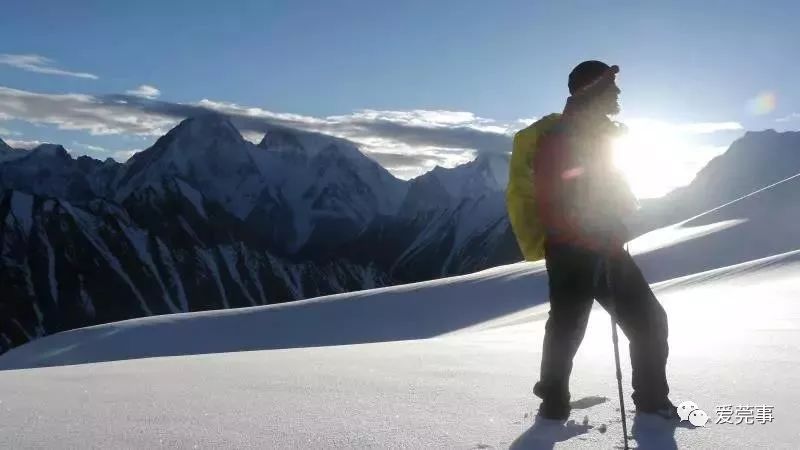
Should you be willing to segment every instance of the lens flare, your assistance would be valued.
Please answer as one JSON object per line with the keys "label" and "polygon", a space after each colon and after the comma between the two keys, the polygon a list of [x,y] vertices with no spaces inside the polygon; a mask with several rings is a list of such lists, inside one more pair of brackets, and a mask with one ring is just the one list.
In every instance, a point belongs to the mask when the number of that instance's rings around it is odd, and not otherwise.
{"label": "lens flare", "polygon": [[748,108],[753,114],[762,115],[772,112],[777,107],[777,97],[775,93],[770,91],[766,91],[760,93],[748,102]]}

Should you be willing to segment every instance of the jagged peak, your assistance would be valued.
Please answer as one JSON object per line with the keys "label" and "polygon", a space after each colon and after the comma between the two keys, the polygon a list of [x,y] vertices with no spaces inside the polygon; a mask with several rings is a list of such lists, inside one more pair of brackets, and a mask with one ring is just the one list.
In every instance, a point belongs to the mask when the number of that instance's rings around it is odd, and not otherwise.
{"label": "jagged peak", "polygon": [[55,144],[41,144],[33,149],[31,152],[31,157],[52,157],[66,159],[72,159],[69,153],[63,146]]}
{"label": "jagged peak", "polygon": [[227,116],[221,114],[208,112],[208,113],[190,117],[181,121],[178,125],[168,132],[167,136],[186,138],[194,140],[207,140],[217,138],[228,140],[241,141],[245,141],[236,127],[235,127]]}
{"label": "jagged peak", "polygon": [[258,147],[271,150],[298,150],[310,157],[320,156],[324,158],[329,158],[333,156],[346,156],[352,159],[368,159],[367,155],[360,151],[357,145],[351,141],[334,136],[311,131],[282,127],[274,127],[267,132]]}
{"label": "jagged peak", "polygon": [[410,182],[428,184],[435,180],[434,184],[442,187],[453,197],[471,196],[479,192],[484,188],[493,191],[504,189],[508,178],[507,172],[509,159],[507,155],[496,153],[478,153],[475,158],[465,163],[449,168],[437,165],[430,171],[415,178]]}
{"label": "jagged peak", "polygon": [[275,128],[268,131],[258,145],[258,147],[265,149],[281,149],[279,150],[292,149],[303,150],[304,148],[297,136],[297,134],[291,130],[283,128]]}
{"label": "jagged peak", "polygon": [[103,162],[101,160],[88,155],[82,155],[75,159],[78,161],[85,161],[90,162],[94,164],[102,164]]}
{"label": "jagged peak", "polygon": [[10,151],[14,149],[11,147],[5,142],[0,138],[0,152]]}
{"label": "jagged peak", "polygon": [[495,170],[499,167],[506,169],[509,162],[509,156],[506,154],[479,152],[473,159],[453,167],[446,167],[437,165],[427,173],[421,175],[416,178],[433,175],[439,175],[450,176],[449,174],[459,173],[467,171],[474,171]]}
{"label": "jagged peak", "polygon": [[236,145],[243,144],[247,142],[226,116],[214,113],[209,113],[187,118],[171,129],[168,133],[161,137],[150,147],[135,154],[123,164],[128,168],[128,173],[123,177],[122,181],[148,166],[171,150],[179,150],[179,154],[189,157],[197,150],[206,149],[215,143],[224,143],[225,147],[231,144]]}

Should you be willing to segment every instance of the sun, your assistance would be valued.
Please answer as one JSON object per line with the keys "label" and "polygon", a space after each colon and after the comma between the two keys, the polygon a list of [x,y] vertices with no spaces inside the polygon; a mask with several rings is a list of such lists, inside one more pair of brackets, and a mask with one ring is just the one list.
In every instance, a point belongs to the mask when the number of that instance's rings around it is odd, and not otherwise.
{"label": "sun", "polygon": [[689,145],[675,129],[666,124],[655,121],[638,121],[628,124],[628,132],[614,141],[614,161],[616,166],[626,177],[635,195],[640,198],[649,198],[662,196],[677,186],[685,183],[692,176],[676,155],[683,154],[683,150],[687,149]]}

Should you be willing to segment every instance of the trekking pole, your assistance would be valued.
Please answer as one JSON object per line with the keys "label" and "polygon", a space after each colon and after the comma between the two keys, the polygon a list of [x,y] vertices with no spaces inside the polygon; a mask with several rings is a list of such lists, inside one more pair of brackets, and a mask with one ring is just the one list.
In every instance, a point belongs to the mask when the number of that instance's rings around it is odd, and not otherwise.
{"label": "trekking pole", "polygon": [[608,290],[608,308],[611,320],[612,332],[612,340],[614,348],[614,352],[619,399],[624,441],[624,450],[629,450],[626,415],[622,382],[622,378],[618,339],[616,307],[616,301],[613,295],[611,269],[611,256],[606,256],[605,261],[605,266],[606,286]]}

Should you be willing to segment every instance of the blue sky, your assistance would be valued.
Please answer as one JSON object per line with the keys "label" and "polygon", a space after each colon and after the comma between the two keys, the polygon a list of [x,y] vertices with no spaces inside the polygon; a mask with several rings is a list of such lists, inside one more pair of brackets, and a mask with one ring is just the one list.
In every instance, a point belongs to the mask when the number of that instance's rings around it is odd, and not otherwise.
{"label": "blue sky", "polygon": [[[800,60],[797,56],[799,5],[795,2],[712,1],[684,2],[402,1],[137,1],[133,2],[30,0],[0,3],[0,109],[0,137],[8,141],[56,141],[75,153],[123,159],[130,151],[146,147],[181,117],[163,113],[164,104],[196,105],[350,137],[374,154],[404,155],[408,158],[383,158],[396,174],[407,177],[436,165],[452,165],[469,158],[473,151],[501,151],[502,141],[490,135],[510,133],[527,119],[560,110],[566,95],[566,74],[581,59],[601,59],[621,65],[622,120],[648,119],[686,130],[687,123],[724,124],[721,131],[684,133],[692,148],[725,146],[745,130],[800,128]],[[158,105],[110,104],[116,96],[149,95]],[[392,134],[370,124],[394,126]],[[471,146],[470,129],[481,142]],[[138,91],[143,84],[159,90]],[[257,140],[257,130],[244,134]],[[446,133],[458,131],[455,141]]]}

